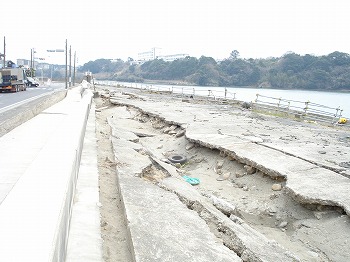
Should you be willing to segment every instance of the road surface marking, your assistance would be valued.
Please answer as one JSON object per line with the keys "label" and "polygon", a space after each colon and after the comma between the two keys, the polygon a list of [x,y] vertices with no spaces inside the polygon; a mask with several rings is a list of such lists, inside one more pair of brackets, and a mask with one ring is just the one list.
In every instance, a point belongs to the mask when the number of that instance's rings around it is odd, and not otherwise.
{"label": "road surface marking", "polygon": [[26,103],[34,100],[47,95],[50,93],[43,93],[43,94],[32,97],[18,102],[8,106],[1,108],[0,109],[0,113],[4,112],[10,109],[17,107]]}

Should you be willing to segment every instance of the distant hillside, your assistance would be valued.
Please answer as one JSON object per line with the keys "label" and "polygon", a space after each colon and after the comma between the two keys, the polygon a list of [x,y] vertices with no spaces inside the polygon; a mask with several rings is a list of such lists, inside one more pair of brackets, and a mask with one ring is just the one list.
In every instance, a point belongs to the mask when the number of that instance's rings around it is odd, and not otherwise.
{"label": "distant hillside", "polygon": [[337,51],[325,56],[301,55],[294,53],[288,53],[281,57],[277,58],[255,59],[243,59],[239,58],[239,52],[234,50],[228,59],[218,62],[212,58],[203,56],[198,59],[194,57],[189,56],[184,59],[176,60],[172,62],[166,62],[160,59],[146,62],[140,65],[133,64],[129,61],[125,62],[120,59],[112,62],[110,59],[100,59],[86,63],[79,69],[81,72],[90,71],[99,79],[105,79],[132,82],[158,81],[193,85],[210,86],[242,86],[265,87],[283,89],[298,89],[337,90],[350,91],[350,58],[349,54]]}

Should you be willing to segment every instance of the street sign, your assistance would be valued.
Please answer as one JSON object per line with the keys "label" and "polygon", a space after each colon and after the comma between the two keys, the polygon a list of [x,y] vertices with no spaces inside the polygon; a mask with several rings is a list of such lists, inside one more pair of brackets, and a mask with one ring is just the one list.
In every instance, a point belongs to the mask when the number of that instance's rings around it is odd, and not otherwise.
{"label": "street sign", "polygon": [[50,49],[52,50],[47,50],[47,52],[65,52],[65,50],[63,49]]}

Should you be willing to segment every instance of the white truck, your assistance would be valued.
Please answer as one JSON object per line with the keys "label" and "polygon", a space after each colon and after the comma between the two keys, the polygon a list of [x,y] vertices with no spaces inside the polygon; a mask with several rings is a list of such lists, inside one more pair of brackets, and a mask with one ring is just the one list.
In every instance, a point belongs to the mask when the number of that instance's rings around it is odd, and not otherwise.
{"label": "white truck", "polygon": [[5,91],[12,92],[25,91],[27,86],[27,82],[26,78],[25,69],[23,68],[1,68],[0,71],[0,90],[1,92]]}

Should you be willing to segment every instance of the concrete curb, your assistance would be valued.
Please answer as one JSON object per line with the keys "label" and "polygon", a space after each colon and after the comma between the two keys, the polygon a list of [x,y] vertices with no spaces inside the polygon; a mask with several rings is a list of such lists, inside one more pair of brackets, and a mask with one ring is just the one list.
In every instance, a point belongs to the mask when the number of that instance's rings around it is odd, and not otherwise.
{"label": "concrete curb", "polygon": [[70,226],[66,262],[82,261],[86,262],[91,261],[103,261],[102,256],[102,242],[100,226],[99,195],[99,179],[97,159],[97,146],[95,130],[95,104],[92,103],[87,124],[79,171],[79,175],[75,194]]}
{"label": "concrete curb", "polygon": [[[27,164],[25,170],[18,178],[0,206],[0,261],[64,261],[65,259],[72,205],[77,176],[79,169],[82,147],[87,119],[93,94],[80,86],[69,90],[65,99],[44,111],[36,117],[29,121],[21,128],[15,129],[16,137],[25,136],[32,140],[39,139],[40,133],[36,134],[33,130],[44,128],[51,128],[48,119],[57,118],[59,125],[54,129],[41,148],[32,162]],[[21,150],[15,139],[12,146]],[[26,162],[21,158],[17,160]]]}

